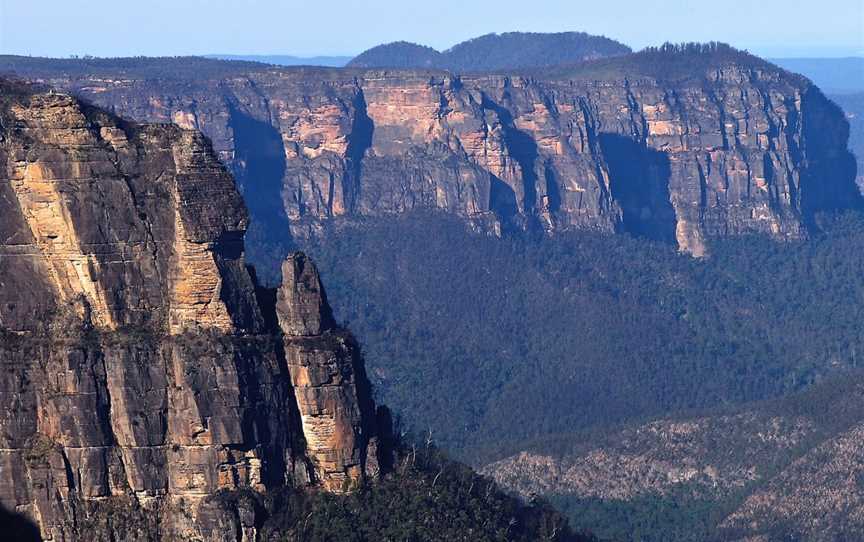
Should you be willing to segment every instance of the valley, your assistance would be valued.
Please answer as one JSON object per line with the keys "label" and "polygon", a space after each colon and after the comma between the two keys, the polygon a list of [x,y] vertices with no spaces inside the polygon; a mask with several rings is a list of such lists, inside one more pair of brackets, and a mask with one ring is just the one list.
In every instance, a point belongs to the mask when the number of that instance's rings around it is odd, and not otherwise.
{"label": "valley", "polygon": [[864,530],[861,442],[864,293],[864,213],[860,93],[824,93],[811,80],[723,43],[667,45],[635,51],[612,39],[573,32],[488,34],[442,51],[402,41],[375,47],[340,67],[293,66],[285,59],[169,57],[55,59],[0,55],[0,232],[0,358],[5,368],[0,396],[0,504],[29,518],[45,540],[255,540],[852,540]]}

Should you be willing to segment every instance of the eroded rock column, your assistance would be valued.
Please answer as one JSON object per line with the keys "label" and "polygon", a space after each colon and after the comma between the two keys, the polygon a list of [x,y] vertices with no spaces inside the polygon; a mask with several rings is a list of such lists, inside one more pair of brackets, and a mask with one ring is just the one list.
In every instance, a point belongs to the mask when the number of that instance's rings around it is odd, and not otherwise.
{"label": "eroded rock column", "polygon": [[285,355],[300,414],[308,458],[313,463],[315,481],[328,491],[346,491],[357,484],[364,475],[367,461],[367,450],[373,431],[374,410],[367,381],[353,338],[335,325],[315,266],[303,253],[293,253],[282,264],[282,284],[277,293],[276,309],[280,327],[284,335]]}

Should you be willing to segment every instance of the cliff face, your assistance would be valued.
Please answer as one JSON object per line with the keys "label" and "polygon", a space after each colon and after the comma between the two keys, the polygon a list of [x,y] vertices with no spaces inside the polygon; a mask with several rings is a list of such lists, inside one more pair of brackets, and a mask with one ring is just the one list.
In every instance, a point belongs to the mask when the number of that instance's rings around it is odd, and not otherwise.
{"label": "cliff face", "polygon": [[253,220],[270,229],[288,228],[302,236],[328,218],[398,213],[417,208],[436,208],[455,213],[488,230],[536,225],[551,231],[572,228],[624,231],[677,243],[681,249],[700,256],[711,237],[763,233],[782,239],[801,237],[815,212],[861,206],[854,182],[855,164],[845,147],[849,128],[841,112],[808,82],[769,66],[727,63],[699,68],[693,77],[666,82],[645,77],[589,80],[555,77],[455,76],[437,72],[238,68],[233,75],[199,79],[183,76],[161,80],[146,79],[128,71],[105,69],[97,76],[65,76],[62,70],[29,70],[21,59],[18,72],[68,90],[129,117],[200,129],[211,138],[220,158],[234,170],[248,200]]}
{"label": "cliff face", "polygon": [[[274,291],[259,288],[244,262],[242,240],[247,221],[246,210],[233,182],[201,133],[172,126],[131,125],[63,94],[33,92],[30,88],[0,81],[0,361],[0,504],[33,518],[46,539],[75,540],[87,533],[90,537],[248,539],[255,534],[255,511],[214,514],[213,496],[221,489],[247,489],[262,492],[287,485],[317,484],[342,491],[363,477],[368,462],[377,471],[377,445],[367,457],[368,443],[375,438],[374,409],[360,359],[349,335],[321,316],[330,313],[312,264],[299,255],[285,263],[286,286],[294,295],[280,297],[278,317]],[[296,352],[294,330],[307,328],[313,320],[329,322],[304,340],[315,344],[315,356]],[[327,392],[328,382],[316,376],[331,370],[334,358],[343,372],[336,394]],[[316,281],[298,289],[294,277],[312,274]],[[317,414],[318,424],[306,423]]]}

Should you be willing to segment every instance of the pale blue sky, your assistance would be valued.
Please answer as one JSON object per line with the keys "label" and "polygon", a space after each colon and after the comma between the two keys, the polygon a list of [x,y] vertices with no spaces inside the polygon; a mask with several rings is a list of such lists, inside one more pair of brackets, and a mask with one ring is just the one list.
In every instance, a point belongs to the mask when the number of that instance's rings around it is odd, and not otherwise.
{"label": "pale blue sky", "polygon": [[71,54],[105,56],[205,54],[209,53],[323,55],[352,55],[378,43],[404,39],[444,49],[464,39],[490,32],[574,30],[609,36],[636,48],[668,41],[723,41],[765,56],[837,56],[864,55],[864,0],[566,0],[420,0],[319,0],[315,1],[269,0],[0,0],[0,53],[66,57]]}

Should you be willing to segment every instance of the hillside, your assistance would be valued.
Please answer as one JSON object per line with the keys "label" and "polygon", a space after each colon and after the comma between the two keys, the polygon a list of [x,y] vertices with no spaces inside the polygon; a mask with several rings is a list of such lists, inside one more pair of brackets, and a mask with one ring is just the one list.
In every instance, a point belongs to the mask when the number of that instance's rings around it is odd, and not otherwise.
{"label": "hillside", "polygon": [[770,540],[795,539],[818,540],[857,539],[864,531],[860,513],[864,508],[864,470],[856,442],[864,425],[864,376],[859,369],[822,382],[806,392],[777,400],[651,421],[597,435],[558,435],[530,446],[529,450],[486,466],[483,470],[520,495],[544,494],[580,523],[600,536],[618,540],[734,540],[763,535]]}
{"label": "hillside", "polygon": [[396,42],[377,46],[362,53],[350,61],[346,66],[362,68],[429,68],[442,69],[460,73],[522,69],[575,63],[593,59],[630,53],[630,48],[609,38],[578,32],[538,33],[509,32],[500,34],[489,34],[462,42],[442,52],[421,45],[405,42]]}
{"label": "hillside", "polygon": [[363,52],[349,61],[345,66],[355,68],[382,68],[409,69],[413,68],[424,69],[444,69],[446,62],[444,55],[430,47],[403,41],[379,45]]}
{"label": "hillside", "polygon": [[669,82],[692,79],[701,80],[715,76],[724,69],[743,70],[756,70],[776,76],[784,76],[792,80],[803,79],[759,57],[724,43],[712,42],[708,43],[686,43],[680,44],[666,43],[657,47],[648,47],[631,54],[596,58],[581,63],[561,64],[541,69],[526,70],[527,74],[537,77],[583,80],[619,80],[647,78]]}

